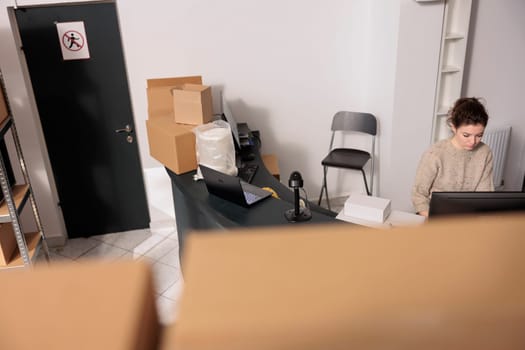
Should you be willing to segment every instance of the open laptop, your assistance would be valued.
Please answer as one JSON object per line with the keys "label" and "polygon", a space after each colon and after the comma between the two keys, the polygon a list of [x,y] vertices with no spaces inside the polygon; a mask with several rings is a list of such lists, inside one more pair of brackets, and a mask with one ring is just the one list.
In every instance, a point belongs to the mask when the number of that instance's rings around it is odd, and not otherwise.
{"label": "open laptop", "polygon": [[271,193],[258,187],[242,181],[240,178],[222,173],[213,169],[200,164],[199,166],[206,186],[209,193],[242,206],[248,207],[262,200],[271,196]]}

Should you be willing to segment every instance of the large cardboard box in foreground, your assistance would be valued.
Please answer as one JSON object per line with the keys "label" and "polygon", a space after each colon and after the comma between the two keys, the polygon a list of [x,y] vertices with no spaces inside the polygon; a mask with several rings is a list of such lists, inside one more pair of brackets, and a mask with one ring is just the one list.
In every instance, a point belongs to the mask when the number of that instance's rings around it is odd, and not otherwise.
{"label": "large cardboard box in foreground", "polygon": [[176,77],[168,78],[148,79],[147,82],[148,114],[150,119],[167,115],[173,115],[173,99],[171,90],[176,87],[186,84],[202,84],[202,80],[201,76],[189,76],[185,77]]}
{"label": "large cardboard box in foreground", "polygon": [[173,101],[173,107],[175,122],[180,123],[194,125],[199,125],[208,123],[213,119],[211,87],[197,84],[184,84],[184,85],[176,87],[172,89]]}
{"label": "large cardboard box in foreground", "polygon": [[19,270],[0,274],[0,285],[4,286],[0,300],[0,349],[14,349],[18,350],[41,349],[68,350],[75,349],[149,350],[157,348],[161,331],[157,315],[152,275],[150,267],[145,262],[123,261],[112,263],[93,262],[79,263],[58,263],[33,269]]}
{"label": "large cardboard box in foreground", "polygon": [[146,120],[149,147],[151,156],[177,174],[185,173],[197,169],[197,165],[195,139],[195,135],[192,130],[195,126],[174,123],[172,115],[166,115],[163,117],[158,117]]}
{"label": "large cardboard box in foreground", "polygon": [[179,306],[176,327],[168,329],[164,349],[218,350],[307,349],[525,349],[525,235],[525,215],[519,214],[515,216],[438,220],[416,227],[381,230],[343,224],[331,225],[293,225],[252,230],[244,229],[217,234],[197,233],[189,235],[183,257],[185,287]]}
{"label": "large cardboard box in foreground", "polygon": [[0,265],[6,265],[9,263],[18,247],[13,229],[11,223],[2,223],[0,226]]}

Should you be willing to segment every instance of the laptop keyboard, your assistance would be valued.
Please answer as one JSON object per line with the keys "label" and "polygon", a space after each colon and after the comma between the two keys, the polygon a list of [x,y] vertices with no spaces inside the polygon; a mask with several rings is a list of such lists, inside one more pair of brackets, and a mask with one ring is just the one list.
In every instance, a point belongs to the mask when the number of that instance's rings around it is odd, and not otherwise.
{"label": "laptop keyboard", "polygon": [[244,195],[247,203],[250,204],[254,202],[260,198],[261,197],[257,195],[250,192],[244,191]]}

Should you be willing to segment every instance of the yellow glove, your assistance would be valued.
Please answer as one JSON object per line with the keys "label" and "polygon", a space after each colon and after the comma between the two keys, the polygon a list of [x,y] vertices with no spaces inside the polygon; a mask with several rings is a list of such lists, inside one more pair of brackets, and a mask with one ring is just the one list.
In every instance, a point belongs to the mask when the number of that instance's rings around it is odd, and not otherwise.
{"label": "yellow glove", "polygon": [[268,191],[272,193],[272,197],[273,197],[277,199],[279,199],[279,196],[278,195],[272,188],[268,187],[264,187],[261,189]]}

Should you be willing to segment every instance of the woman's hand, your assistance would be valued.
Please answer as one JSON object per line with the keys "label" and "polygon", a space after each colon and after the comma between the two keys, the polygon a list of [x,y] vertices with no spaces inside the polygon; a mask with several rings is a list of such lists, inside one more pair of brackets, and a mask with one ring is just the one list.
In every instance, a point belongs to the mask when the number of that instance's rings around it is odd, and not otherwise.
{"label": "woman's hand", "polygon": [[426,217],[427,219],[428,217],[428,211],[421,211],[416,214]]}

